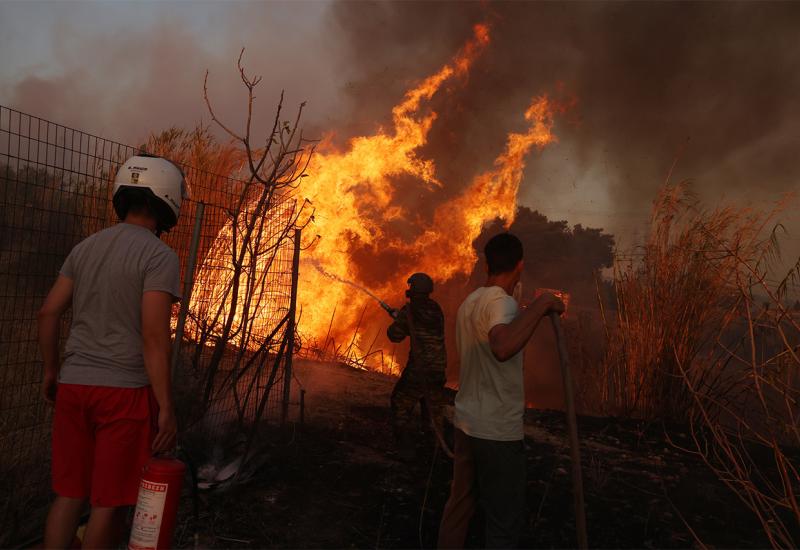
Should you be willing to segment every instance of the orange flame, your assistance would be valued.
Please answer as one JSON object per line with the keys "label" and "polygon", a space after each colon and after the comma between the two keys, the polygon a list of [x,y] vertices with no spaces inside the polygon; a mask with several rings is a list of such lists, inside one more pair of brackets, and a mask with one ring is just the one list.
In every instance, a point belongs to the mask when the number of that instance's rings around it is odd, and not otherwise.
{"label": "orange flame", "polygon": [[[413,264],[414,270],[427,272],[439,283],[470,272],[476,260],[472,245],[485,223],[501,217],[510,226],[515,214],[517,193],[524,169],[526,156],[533,147],[542,148],[556,139],[552,133],[553,107],[546,97],[534,98],[524,115],[529,127],[525,132],[509,134],[503,151],[495,160],[493,169],[477,176],[461,195],[439,205],[428,224],[415,220],[414,215],[398,204],[396,193],[410,191],[397,184],[399,175],[404,182],[413,181],[430,190],[444,185],[437,179],[435,160],[420,157],[418,152],[427,142],[429,132],[438,115],[433,110],[423,111],[425,104],[441,91],[444,84],[453,79],[465,80],[475,60],[490,43],[489,26],[481,24],[475,26],[473,36],[448,64],[409,91],[392,111],[393,129],[351,139],[345,150],[336,150],[329,137],[322,143],[312,160],[299,191],[301,197],[309,199],[314,207],[314,231],[322,236],[312,248],[304,253],[300,276],[298,304],[302,312],[300,330],[306,339],[323,339],[329,330],[332,312],[336,309],[336,320],[331,333],[335,347],[352,339],[355,346],[364,352],[375,330],[352,334],[370,300],[352,287],[335,282],[323,273],[358,282],[359,262],[349,251],[352,243],[392,250]],[[397,272],[394,277],[370,288],[380,296],[389,297],[397,293],[408,274]],[[400,220],[414,226],[416,233],[412,241],[393,235],[386,225]],[[220,240],[231,233],[228,227],[220,233]]]}
{"label": "orange flame", "polygon": [[[350,258],[344,251],[344,243],[357,239],[364,243],[378,243],[387,239],[382,222],[405,218],[406,212],[392,202],[397,189],[392,179],[400,175],[410,176],[430,186],[442,186],[435,176],[434,160],[420,158],[416,151],[427,142],[427,137],[437,115],[432,111],[422,116],[418,114],[423,102],[432,98],[449,79],[466,76],[475,59],[489,43],[489,27],[483,23],[474,27],[474,36],[450,62],[407,93],[402,102],[393,109],[393,133],[380,132],[375,135],[350,139],[348,151],[337,152],[328,140],[322,146],[309,167],[310,177],[305,179],[300,192],[311,201],[315,209],[315,229],[323,237],[308,254],[327,271],[343,278],[352,278],[355,270]],[[334,308],[338,303],[356,306],[338,310],[337,325],[352,331],[365,299],[351,288],[333,282],[305,261],[300,282],[300,303],[303,313],[301,330],[304,334],[324,337]],[[388,286],[374,290],[379,293],[388,290]]]}
{"label": "orange flame", "polygon": [[[277,276],[276,271],[284,268],[285,263],[291,262],[291,251],[286,247],[277,246],[283,235],[284,229],[267,217],[262,217],[256,227],[260,237],[249,244],[249,253],[242,263],[236,306],[229,338],[235,345],[255,349],[262,345],[264,337],[270,334],[289,310],[291,294],[285,286],[270,285],[270,281]],[[232,245],[232,223],[228,222],[218,233],[198,272],[190,302],[191,316],[186,325],[216,336],[221,334],[232,305],[233,290],[232,283],[234,278],[231,263],[234,252]],[[288,201],[278,204],[272,212],[276,219],[290,218],[294,211],[294,203]],[[246,209],[240,218],[237,236],[241,242],[248,221],[254,214]],[[252,256],[257,256],[257,261],[252,261]]]}
{"label": "orange flame", "polygon": [[[471,243],[479,236],[484,224],[496,218],[503,219],[508,227],[513,222],[516,209],[516,198],[525,165],[525,157],[533,146],[543,147],[556,139],[551,132],[553,121],[551,106],[546,97],[534,98],[524,117],[531,125],[526,133],[513,133],[508,136],[505,151],[495,159],[494,170],[478,175],[471,185],[460,197],[439,207],[436,212],[434,226],[426,231],[413,245],[412,249],[422,261],[421,268],[437,280],[445,281],[458,274],[469,273],[476,259]],[[433,258],[423,253],[428,250],[437,250],[441,253]]]}

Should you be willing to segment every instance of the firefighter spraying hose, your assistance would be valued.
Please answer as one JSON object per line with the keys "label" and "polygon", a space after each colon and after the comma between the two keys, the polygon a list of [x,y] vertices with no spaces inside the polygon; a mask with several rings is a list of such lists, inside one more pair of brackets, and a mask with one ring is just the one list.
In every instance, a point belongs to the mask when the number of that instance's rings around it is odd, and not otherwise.
{"label": "firefighter spraying hose", "polygon": [[391,400],[395,436],[401,455],[408,455],[414,440],[414,423],[413,412],[416,406],[420,405],[422,415],[426,416],[437,443],[449,458],[453,456],[442,435],[445,403],[444,388],[446,381],[446,352],[444,338],[444,316],[440,306],[430,296],[434,287],[433,280],[426,273],[415,273],[407,279],[408,288],[405,294],[409,301],[398,311],[386,309],[394,320],[387,330],[387,336],[393,343],[401,342],[406,336],[411,340],[407,364],[393,390]]}
{"label": "firefighter spraying hose", "polygon": [[408,337],[410,341],[410,350],[407,364],[392,393],[391,404],[394,433],[401,455],[408,456],[415,440],[413,412],[418,404],[422,415],[426,417],[437,443],[448,457],[454,456],[443,437],[443,419],[446,354],[444,339],[444,317],[440,305],[430,298],[434,284],[432,279],[425,273],[414,273],[407,281],[409,287],[406,291],[407,303],[399,310],[392,307],[362,286],[327,271],[316,262],[312,262],[316,269],[325,276],[356,289],[374,299],[389,315],[394,321],[387,330],[387,335],[390,340],[397,343]]}

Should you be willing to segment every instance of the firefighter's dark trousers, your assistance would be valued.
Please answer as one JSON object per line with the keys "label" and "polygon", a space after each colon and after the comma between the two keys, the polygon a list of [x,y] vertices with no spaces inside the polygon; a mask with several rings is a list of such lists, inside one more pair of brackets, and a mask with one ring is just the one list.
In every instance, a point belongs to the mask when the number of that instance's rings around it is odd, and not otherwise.
{"label": "firefighter's dark trousers", "polygon": [[[443,428],[444,396],[443,388],[445,381],[444,373],[428,369],[419,369],[409,366],[404,370],[395,386],[391,395],[391,407],[393,418],[393,427],[395,436],[398,441],[410,438],[415,439],[412,435],[432,431],[431,421],[435,423],[440,433]],[[416,416],[415,409],[420,405],[420,416]]]}

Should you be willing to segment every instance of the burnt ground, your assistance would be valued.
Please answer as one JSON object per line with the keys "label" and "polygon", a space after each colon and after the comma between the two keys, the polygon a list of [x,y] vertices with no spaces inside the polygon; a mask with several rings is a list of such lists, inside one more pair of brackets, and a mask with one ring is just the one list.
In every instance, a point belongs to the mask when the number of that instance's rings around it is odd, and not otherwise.
{"label": "burnt ground", "polygon": [[[176,534],[178,546],[191,546],[196,528],[201,547],[364,548],[434,548],[441,513],[448,494],[453,465],[426,444],[418,446],[417,460],[403,461],[395,452],[390,425],[389,396],[394,379],[341,366],[300,361],[295,373],[306,391],[305,424],[270,432],[264,464],[249,482],[233,487],[201,494],[200,521],[192,519],[190,499],[185,499]],[[579,419],[589,541],[591,547],[672,548],[698,546],[691,529],[704,544],[715,547],[759,548],[769,546],[754,518],[735,496],[697,458],[667,443],[663,426],[645,426],[636,421],[583,417]],[[559,412],[530,410],[526,418],[529,521],[522,540],[523,547],[575,547],[575,532],[564,415]],[[481,547],[481,512],[473,522],[467,546]],[[688,443],[687,434],[671,429],[673,443]]]}

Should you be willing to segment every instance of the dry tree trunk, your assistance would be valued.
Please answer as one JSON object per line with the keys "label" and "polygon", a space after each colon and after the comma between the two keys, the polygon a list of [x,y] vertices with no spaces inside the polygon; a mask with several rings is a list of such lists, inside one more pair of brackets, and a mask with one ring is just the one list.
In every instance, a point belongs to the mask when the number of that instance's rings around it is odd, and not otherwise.
{"label": "dry tree trunk", "polygon": [[[235,205],[229,213],[228,231],[229,237],[223,259],[216,258],[225,265],[224,284],[215,287],[214,306],[206,338],[216,341],[205,369],[206,375],[203,402],[208,406],[217,391],[232,391],[242,429],[249,410],[263,410],[263,403],[251,405],[252,392],[262,401],[266,399],[276,374],[285,344],[274,340],[287,320],[276,315],[268,316],[275,326],[267,334],[259,321],[267,317],[267,310],[272,306],[264,292],[274,274],[270,269],[293,234],[294,229],[302,226],[301,218],[310,219],[306,201],[297,206],[291,194],[303,178],[315,148],[315,142],[304,139],[300,125],[304,104],[300,105],[293,121],[281,121],[284,97],[282,92],[276,109],[271,128],[260,148],[254,147],[251,127],[253,120],[254,92],[261,80],[260,76],[248,76],[242,66],[243,48],[237,63],[241,81],[248,91],[247,116],[243,134],[234,132],[216,116],[208,95],[208,72],[204,84],[204,96],[211,119],[243,149],[247,174]],[[278,353],[267,386],[257,384],[256,380],[270,353]],[[220,369],[233,342],[237,346],[232,367],[226,375],[220,378]],[[242,396],[239,382],[242,375],[254,367],[256,372]]]}

